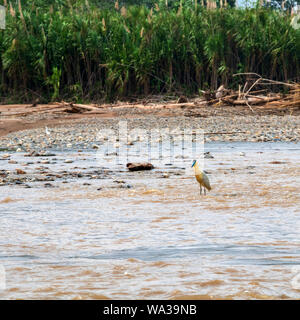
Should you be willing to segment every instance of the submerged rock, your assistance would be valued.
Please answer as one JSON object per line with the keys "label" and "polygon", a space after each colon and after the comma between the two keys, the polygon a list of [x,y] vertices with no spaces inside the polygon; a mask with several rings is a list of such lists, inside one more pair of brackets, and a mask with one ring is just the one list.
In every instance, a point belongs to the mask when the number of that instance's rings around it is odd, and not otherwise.
{"label": "submerged rock", "polygon": [[212,159],[215,157],[211,155],[210,152],[205,152],[204,154],[204,158],[207,159]]}
{"label": "submerged rock", "polygon": [[122,184],[126,182],[123,180],[116,180],[112,181],[115,183]]}
{"label": "submerged rock", "polygon": [[49,183],[45,183],[44,186],[46,188],[52,188],[55,186],[53,184]]}
{"label": "submerged rock", "polygon": [[128,189],[132,188],[132,185],[128,184],[121,184],[117,187],[124,189]]}
{"label": "submerged rock", "polygon": [[127,163],[126,167],[127,167],[129,171],[138,171],[147,170],[151,170],[155,167],[150,163]]}
{"label": "submerged rock", "polygon": [[35,151],[33,151],[29,153],[24,155],[26,157],[49,157],[56,156],[56,154],[43,151],[39,152]]}
{"label": "submerged rock", "polygon": [[105,156],[116,156],[119,154],[116,152],[109,152],[105,153]]}

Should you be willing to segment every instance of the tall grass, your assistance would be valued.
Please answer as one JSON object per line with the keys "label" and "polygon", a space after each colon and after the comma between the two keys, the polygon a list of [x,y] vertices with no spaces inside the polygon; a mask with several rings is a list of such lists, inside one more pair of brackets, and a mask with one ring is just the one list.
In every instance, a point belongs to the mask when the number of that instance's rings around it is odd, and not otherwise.
{"label": "tall grass", "polygon": [[286,81],[291,79],[300,81],[300,29],[296,30],[290,26],[291,17],[284,13],[262,8],[250,9],[235,9],[227,8],[211,9],[193,5],[181,5],[176,9],[160,4],[150,8],[143,6],[117,7],[109,10],[92,7],[86,0],[75,6],[69,1],[58,1],[55,7],[39,8],[34,3],[23,8],[14,1],[7,4],[7,29],[0,32],[0,101],[14,96],[23,101],[29,101],[39,96],[44,100],[63,98],[85,101],[125,98],[134,95],[153,94],[169,92],[197,93],[199,89],[215,88],[222,83],[228,86],[235,86],[233,74],[239,72],[256,72],[267,78]]}

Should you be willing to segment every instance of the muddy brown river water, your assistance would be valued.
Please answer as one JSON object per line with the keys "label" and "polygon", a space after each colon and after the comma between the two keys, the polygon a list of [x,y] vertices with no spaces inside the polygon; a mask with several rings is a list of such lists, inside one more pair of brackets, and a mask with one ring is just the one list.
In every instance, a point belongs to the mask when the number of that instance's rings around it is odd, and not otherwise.
{"label": "muddy brown river water", "polygon": [[[55,179],[51,188],[45,188],[44,182],[28,182],[29,188],[16,184],[0,186],[0,264],[5,271],[5,288],[0,291],[1,299],[239,299],[300,299],[300,143],[219,143],[206,143],[205,148],[215,158],[205,160],[205,167],[213,189],[205,196],[200,197],[197,183],[189,168],[193,159],[188,156],[181,158],[180,163],[164,159],[150,172],[128,172],[124,163],[116,163],[113,155],[101,156],[97,150],[56,152],[56,159],[49,158],[49,164],[38,163],[41,159],[24,157],[24,153],[15,153],[10,156],[17,164],[4,160],[0,162],[1,169],[12,170],[22,167],[33,176],[37,167],[43,166],[52,173],[74,171],[84,172],[100,168],[109,173],[102,177]],[[173,159],[180,159],[180,152],[175,147]],[[32,162],[30,166],[21,167],[28,161]]]}

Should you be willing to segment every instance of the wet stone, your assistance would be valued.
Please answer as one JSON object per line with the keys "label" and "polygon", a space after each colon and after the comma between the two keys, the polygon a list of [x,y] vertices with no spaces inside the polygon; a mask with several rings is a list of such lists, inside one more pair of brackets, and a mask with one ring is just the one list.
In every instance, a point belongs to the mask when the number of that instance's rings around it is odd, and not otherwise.
{"label": "wet stone", "polygon": [[26,174],[26,172],[24,170],[20,169],[16,169],[16,173],[19,174]]}
{"label": "wet stone", "polygon": [[123,180],[115,180],[112,182],[120,184],[121,183],[125,183],[125,181]]}
{"label": "wet stone", "polygon": [[54,188],[54,185],[50,183],[45,183],[44,186],[46,188]]}
{"label": "wet stone", "polygon": [[204,154],[204,158],[207,159],[212,159],[215,157],[211,155],[210,152],[205,152]]}
{"label": "wet stone", "polygon": [[116,156],[119,154],[116,152],[108,152],[110,153],[105,153],[105,156]]}

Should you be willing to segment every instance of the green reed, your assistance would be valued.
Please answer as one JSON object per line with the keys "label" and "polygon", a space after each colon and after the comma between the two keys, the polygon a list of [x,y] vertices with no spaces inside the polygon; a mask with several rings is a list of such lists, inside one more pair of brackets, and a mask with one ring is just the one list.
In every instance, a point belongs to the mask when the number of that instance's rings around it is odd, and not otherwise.
{"label": "green reed", "polygon": [[299,81],[300,69],[300,28],[296,29],[291,26],[291,17],[287,14],[263,8],[247,9],[220,8],[216,9],[203,8],[199,5],[184,5],[174,8],[161,4],[151,8],[144,6],[117,7],[112,9],[95,8],[85,0],[72,6],[71,1],[58,1],[55,6],[41,8],[32,2],[23,8],[14,1],[7,4],[7,28],[0,31],[0,101],[9,100],[9,97],[16,97],[24,102],[39,97],[47,101],[51,99],[72,99],[84,101],[94,101],[124,99],[133,96],[174,92],[191,94],[196,93],[201,89],[216,88],[221,84],[231,87],[236,86],[237,79],[232,75],[239,72],[255,72],[266,78],[286,81],[290,80]]}

